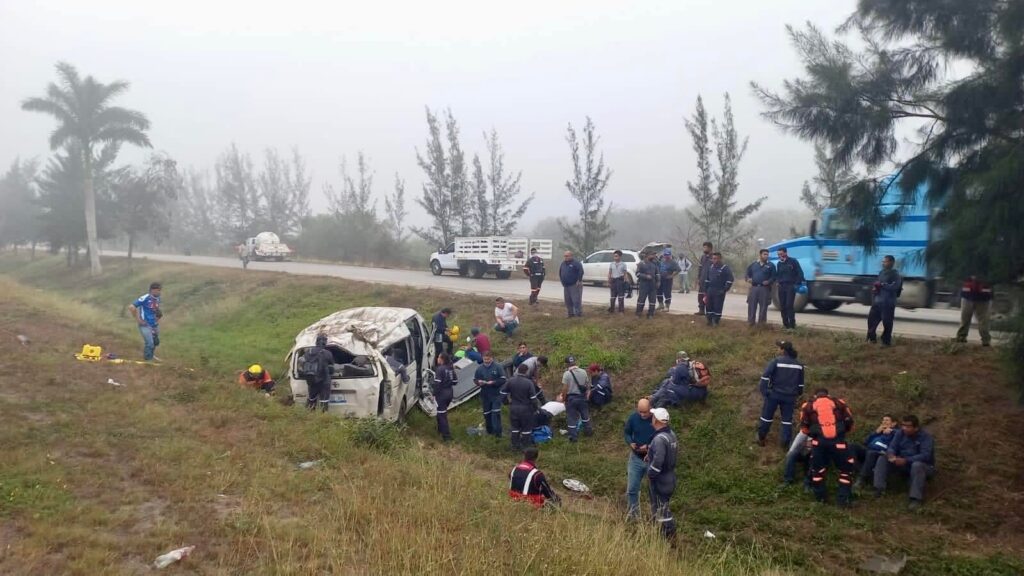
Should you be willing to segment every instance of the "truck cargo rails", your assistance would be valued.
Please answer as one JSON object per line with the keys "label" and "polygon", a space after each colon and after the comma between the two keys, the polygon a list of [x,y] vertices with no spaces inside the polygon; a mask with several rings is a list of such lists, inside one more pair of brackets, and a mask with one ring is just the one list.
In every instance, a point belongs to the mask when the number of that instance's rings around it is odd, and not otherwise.
{"label": "truck cargo rails", "polygon": [[551,240],[516,237],[490,236],[488,237],[458,237],[452,242],[430,255],[429,264],[432,273],[439,276],[446,271],[453,271],[464,277],[482,278],[486,274],[493,274],[500,279],[507,279],[514,273],[520,273],[530,255],[530,251],[535,248],[539,256],[545,260],[551,260],[553,245]]}

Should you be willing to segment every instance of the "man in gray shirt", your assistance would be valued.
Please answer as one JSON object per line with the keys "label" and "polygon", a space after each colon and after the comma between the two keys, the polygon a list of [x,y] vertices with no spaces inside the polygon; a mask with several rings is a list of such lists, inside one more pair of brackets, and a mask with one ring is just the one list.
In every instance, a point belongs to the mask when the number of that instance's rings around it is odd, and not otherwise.
{"label": "man in gray shirt", "polygon": [[608,309],[608,313],[614,313],[616,310],[616,302],[618,307],[617,309],[619,313],[624,313],[624,303],[626,284],[626,280],[625,275],[627,270],[627,266],[622,260],[622,254],[621,250],[615,250],[613,254],[613,261],[609,264],[608,281],[610,289],[610,305]]}

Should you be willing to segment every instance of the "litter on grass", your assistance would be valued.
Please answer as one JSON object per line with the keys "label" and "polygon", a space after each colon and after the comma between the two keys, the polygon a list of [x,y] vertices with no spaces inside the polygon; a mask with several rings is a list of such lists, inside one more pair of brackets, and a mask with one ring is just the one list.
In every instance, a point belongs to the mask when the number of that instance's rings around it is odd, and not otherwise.
{"label": "litter on grass", "polygon": [[308,461],[300,463],[297,467],[301,470],[305,470],[313,468],[319,465],[323,460],[316,460],[314,461]]}
{"label": "litter on grass", "polygon": [[196,546],[188,546],[182,548],[176,549],[157,557],[154,563],[154,566],[159,569],[164,568],[189,556]]}

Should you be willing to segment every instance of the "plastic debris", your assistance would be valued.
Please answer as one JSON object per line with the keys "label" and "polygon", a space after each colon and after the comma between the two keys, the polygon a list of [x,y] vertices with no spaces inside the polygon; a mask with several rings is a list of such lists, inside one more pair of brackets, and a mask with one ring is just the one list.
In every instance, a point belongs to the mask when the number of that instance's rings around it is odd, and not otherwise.
{"label": "plastic debris", "polygon": [[468,435],[473,436],[482,436],[485,432],[485,428],[482,423],[475,426],[467,427],[466,431]]}
{"label": "plastic debris", "polygon": [[564,487],[574,492],[585,493],[589,493],[590,491],[588,486],[582,482],[578,480],[574,479],[564,479],[562,483]]}
{"label": "plastic debris", "polygon": [[708,530],[705,530],[704,535],[704,537],[710,539],[714,539],[716,538],[715,534],[714,534]]}
{"label": "plastic debris", "polygon": [[27,346],[31,343],[31,339],[27,336],[22,334],[15,335],[22,346]]}
{"label": "plastic debris", "polygon": [[111,378],[108,378],[107,383],[107,384],[112,385],[116,387],[121,387],[124,385],[118,382],[117,382]]}
{"label": "plastic debris", "polygon": [[298,464],[298,469],[303,470],[311,469],[319,465],[323,460],[316,460],[314,461],[308,461]]}
{"label": "plastic debris", "polygon": [[156,558],[154,565],[156,568],[160,569],[164,568],[189,556],[195,548],[195,546],[189,546],[173,550]]}
{"label": "plastic debris", "polygon": [[881,574],[899,574],[906,565],[907,557],[904,555],[899,558],[890,558],[882,556],[873,556],[861,564],[859,568],[864,571]]}

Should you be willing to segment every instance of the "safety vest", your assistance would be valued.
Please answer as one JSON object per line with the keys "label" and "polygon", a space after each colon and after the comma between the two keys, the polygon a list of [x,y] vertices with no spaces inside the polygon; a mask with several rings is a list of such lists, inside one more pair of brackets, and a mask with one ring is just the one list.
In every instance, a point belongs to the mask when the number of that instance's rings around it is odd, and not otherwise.
{"label": "safety vest", "polygon": [[530,493],[534,480],[540,472],[535,465],[529,462],[522,462],[514,468],[510,474],[509,496],[514,500],[524,500],[528,501],[538,508],[544,505],[545,498],[542,494],[536,493]]}

